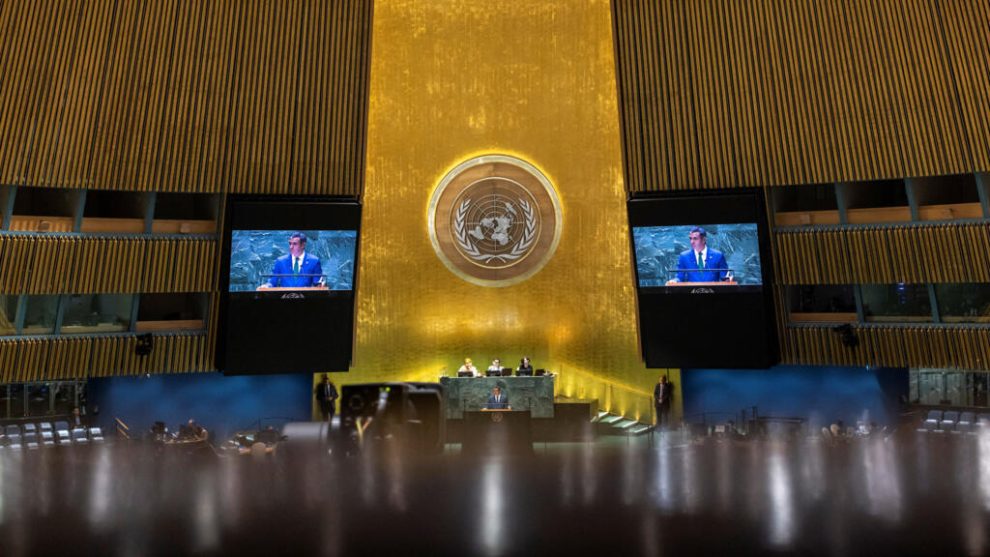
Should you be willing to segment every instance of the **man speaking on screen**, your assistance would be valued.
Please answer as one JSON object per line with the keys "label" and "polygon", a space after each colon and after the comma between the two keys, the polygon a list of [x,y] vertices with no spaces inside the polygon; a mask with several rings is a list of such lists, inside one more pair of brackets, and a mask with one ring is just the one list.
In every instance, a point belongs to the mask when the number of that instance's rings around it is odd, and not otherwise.
{"label": "man speaking on screen", "polygon": [[278,287],[286,288],[311,287],[322,286],[324,282],[321,264],[319,258],[305,251],[307,238],[304,234],[297,232],[291,235],[289,239],[289,253],[276,259],[272,272],[267,281],[261,285],[259,289]]}
{"label": "man speaking on screen", "polygon": [[697,226],[690,229],[689,238],[691,248],[681,253],[679,257],[676,277],[669,282],[718,282],[731,280],[732,276],[727,266],[726,260],[721,252],[707,246],[707,233],[705,229]]}

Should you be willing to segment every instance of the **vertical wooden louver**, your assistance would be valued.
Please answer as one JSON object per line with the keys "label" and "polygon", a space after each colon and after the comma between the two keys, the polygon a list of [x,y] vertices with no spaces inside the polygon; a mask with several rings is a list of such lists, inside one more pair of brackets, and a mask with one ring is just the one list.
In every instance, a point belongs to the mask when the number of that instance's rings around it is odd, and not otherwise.
{"label": "vertical wooden louver", "polygon": [[[191,193],[303,194],[360,197],[364,176],[365,137],[373,0],[297,0],[282,2],[227,0],[82,2],[78,1],[0,1],[0,185]],[[156,351],[145,359],[134,355],[134,335],[51,338],[0,339],[0,382],[158,372],[206,371],[212,367],[216,331],[218,242],[204,238],[84,236],[53,234],[0,234],[0,294],[166,293],[212,292],[206,333],[156,335]]]}
{"label": "vertical wooden louver", "polygon": [[781,284],[932,283],[990,283],[990,225],[981,224],[958,224],[868,227],[855,229],[779,231],[775,235],[776,278]]}
{"label": "vertical wooden louver", "polygon": [[990,9],[985,2],[938,0],[825,0],[817,2],[654,0],[613,0],[614,29],[627,187],[634,192],[761,185],[765,186],[879,179],[889,177],[951,174],[986,169],[990,57],[987,28]]}
{"label": "vertical wooden louver", "polygon": [[268,2],[253,1],[71,2],[0,2],[0,157],[0,183],[145,191],[285,193],[358,196],[362,187],[372,5],[371,0]]}

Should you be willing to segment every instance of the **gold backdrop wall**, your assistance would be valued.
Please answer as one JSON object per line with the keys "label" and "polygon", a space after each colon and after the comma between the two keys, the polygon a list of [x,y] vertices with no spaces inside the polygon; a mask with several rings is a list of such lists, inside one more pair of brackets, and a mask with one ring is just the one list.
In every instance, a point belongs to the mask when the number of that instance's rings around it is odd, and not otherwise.
{"label": "gold backdrop wall", "polygon": [[[557,394],[599,399],[601,406],[649,421],[651,391],[659,373],[645,368],[639,357],[635,295],[625,204],[609,2],[581,0],[555,2],[508,0],[381,0],[376,2],[373,32],[366,177],[357,301],[356,351],[351,372],[338,381],[434,380],[443,372],[454,375],[462,357],[472,357],[481,369],[495,356],[515,366],[522,355],[531,355],[535,365],[559,372]],[[561,198],[564,231],[556,254],[541,272],[521,284],[502,288],[477,287],[453,275],[434,254],[427,231],[427,207],[435,186],[450,169],[467,158],[486,153],[506,153],[529,161],[550,178]]]}

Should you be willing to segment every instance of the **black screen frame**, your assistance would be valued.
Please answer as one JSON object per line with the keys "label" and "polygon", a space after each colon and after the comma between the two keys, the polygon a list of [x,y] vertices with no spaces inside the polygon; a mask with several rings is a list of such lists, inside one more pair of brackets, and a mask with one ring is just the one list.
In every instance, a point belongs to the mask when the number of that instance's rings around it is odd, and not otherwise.
{"label": "black screen frame", "polygon": [[[353,352],[360,251],[362,205],[353,197],[228,195],[225,207],[219,267],[219,310],[214,362],[217,369],[227,375],[340,372],[349,371]],[[300,296],[285,296],[285,292],[229,292],[232,234],[234,230],[354,230],[357,234],[354,258],[352,290],[304,293]],[[321,361],[283,363],[273,364],[274,354],[288,354],[292,350],[283,346],[267,346],[262,342],[252,343],[245,341],[233,346],[230,339],[232,329],[239,330],[244,323],[231,324],[232,313],[241,313],[240,304],[249,299],[259,313],[279,315],[279,304],[310,302],[310,308],[298,306],[302,312],[320,310],[333,320],[326,328],[331,334],[325,343],[334,352]],[[231,347],[245,347],[262,346],[252,358],[230,357]]]}
{"label": "black screen frame", "polygon": [[[633,195],[628,199],[629,243],[636,292],[641,354],[648,368],[707,368],[740,369],[767,368],[779,362],[779,346],[773,290],[774,278],[769,225],[764,194],[762,188],[735,188],[731,190],[709,191],[675,191]],[[633,232],[636,227],[659,226],[679,226],[695,224],[732,224],[755,223],[757,227],[762,285],[702,288],[654,286],[641,286]],[[700,329],[705,330],[700,319],[709,317],[709,323],[718,323],[718,314],[752,318],[751,322],[736,321],[733,330],[737,336],[727,336],[726,349],[713,350],[693,341],[690,336]],[[695,327],[685,326],[683,315],[691,315],[695,320],[685,319]]]}

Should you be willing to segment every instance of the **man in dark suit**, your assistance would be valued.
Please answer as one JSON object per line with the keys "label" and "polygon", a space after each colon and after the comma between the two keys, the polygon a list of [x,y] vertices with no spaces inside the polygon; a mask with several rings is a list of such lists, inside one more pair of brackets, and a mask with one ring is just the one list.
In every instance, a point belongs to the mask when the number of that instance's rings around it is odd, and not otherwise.
{"label": "man in dark suit", "polygon": [[728,269],[726,261],[722,253],[707,246],[707,233],[703,227],[693,227],[689,234],[691,249],[685,251],[680,254],[677,267],[679,271],[671,282],[715,282],[731,280],[731,273]]}
{"label": "man in dark suit", "polygon": [[339,395],[336,388],[332,382],[330,382],[327,374],[323,374],[321,383],[318,384],[315,389],[315,397],[320,409],[324,421],[332,422],[335,411],[335,402]]}
{"label": "man in dark suit", "polygon": [[492,395],[488,398],[487,409],[509,409],[509,400],[506,395],[502,394],[500,386],[495,386],[492,390]]}
{"label": "man in dark suit", "polygon": [[291,235],[289,239],[289,253],[276,259],[271,276],[258,289],[274,287],[308,287],[319,286],[325,282],[319,257],[305,252],[307,238],[304,234],[297,232]]}
{"label": "man in dark suit", "polygon": [[673,383],[669,382],[666,375],[660,378],[654,390],[653,397],[655,405],[656,415],[656,428],[659,429],[665,426],[669,426],[669,413],[673,396]]}
{"label": "man in dark suit", "polygon": [[533,368],[531,364],[530,359],[525,355],[521,360],[517,372],[517,376],[533,376]]}

